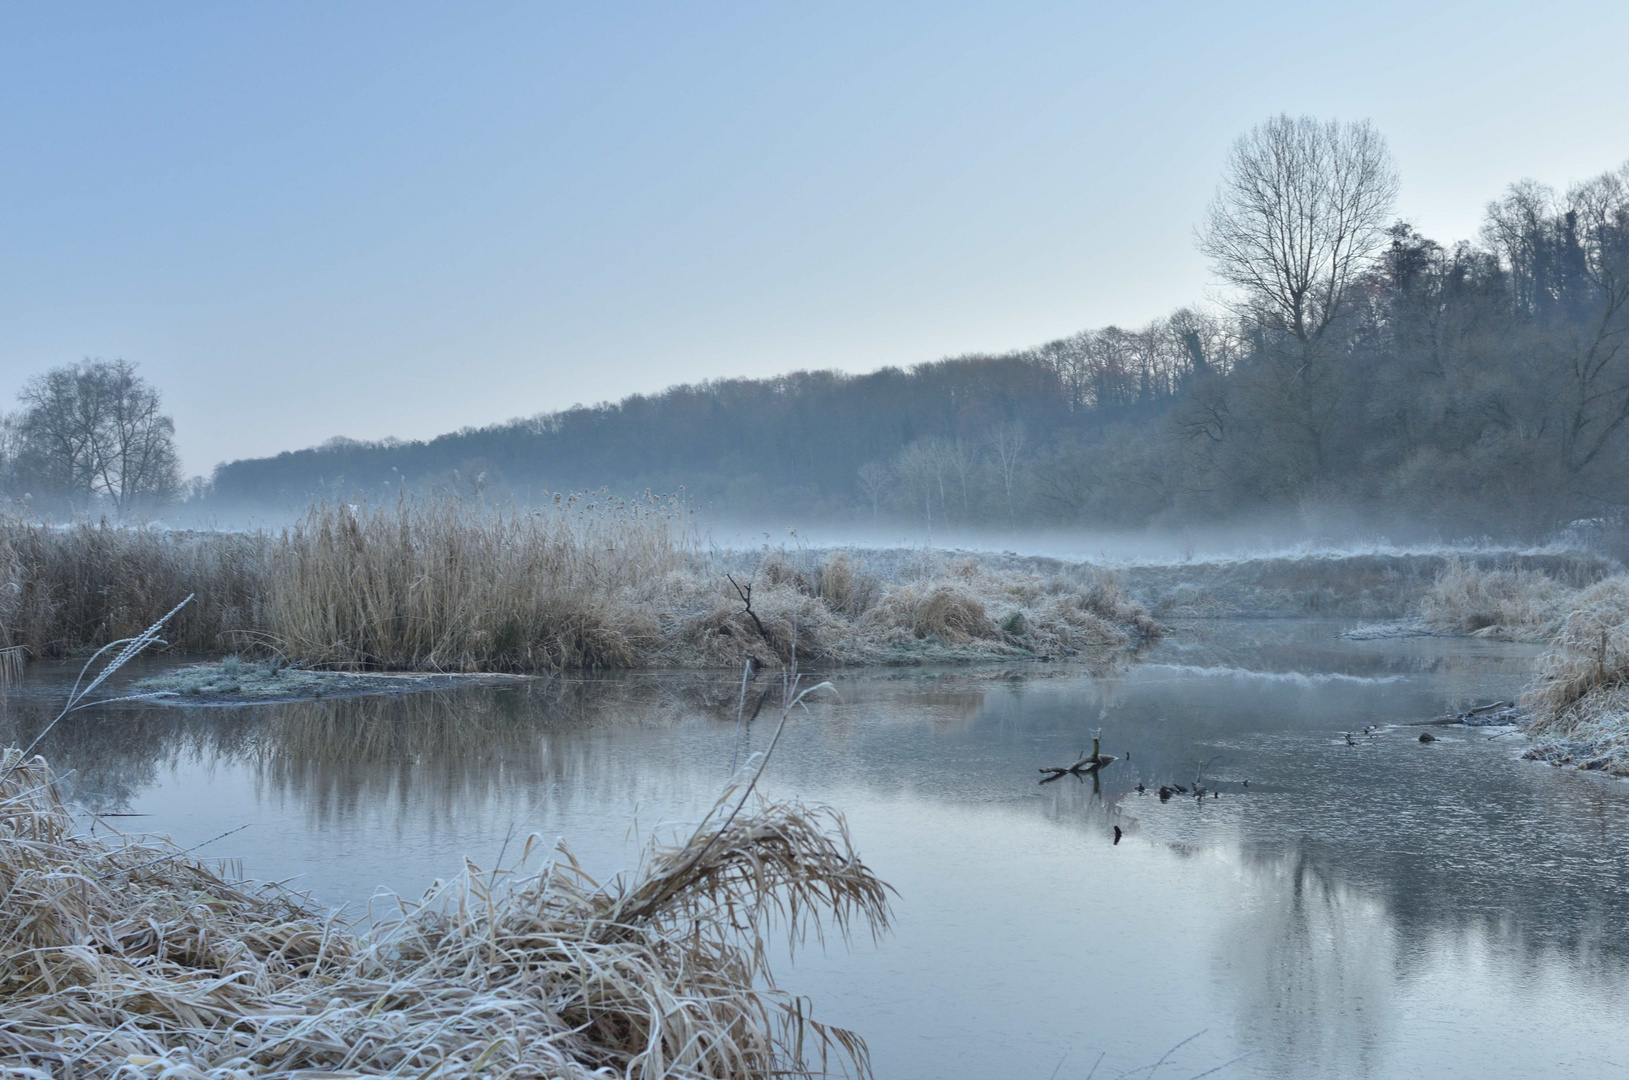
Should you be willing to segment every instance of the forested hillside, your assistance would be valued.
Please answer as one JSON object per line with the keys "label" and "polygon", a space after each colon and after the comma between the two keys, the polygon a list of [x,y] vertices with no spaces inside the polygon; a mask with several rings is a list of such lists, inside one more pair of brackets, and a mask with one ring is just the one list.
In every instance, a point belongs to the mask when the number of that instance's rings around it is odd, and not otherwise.
{"label": "forested hillside", "polygon": [[[1216,519],[1313,502],[1359,508],[1379,525],[1408,519],[1445,529],[1534,536],[1574,519],[1617,516],[1629,493],[1625,425],[1629,412],[1629,166],[1557,193],[1525,181],[1488,209],[1480,241],[1445,246],[1390,218],[1385,175],[1370,174],[1372,200],[1349,214],[1338,206],[1299,233],[1281,221],[1286,192],[1262,194],[1262,166],[1269,186],[1305,182],[1281,166],[1297,138],[1327,138],[1324,185],[1331,190],[1387,162],[1362,141],[1373,132],[1286,120],[1241,139],[1200,246],[1240,300],[1227,310],[1185,309],[1136,331],[1108,327],[1007,354],[966,356],[858,375],[826,371],[708,382],[415,442],[347,442],[220,466],[209,499],[216,505],[304,503],[312,494],[385,497],[404,485],[533,500],[555,490],[684,491],[700,507],[730,512],[797,510],[851,520],[906,519],[952,524],[1136,524]],[[1369,214],[1368,230],[1351,224],[1356,212]],[[1290,246],[1275,253],[1274,227]]]}

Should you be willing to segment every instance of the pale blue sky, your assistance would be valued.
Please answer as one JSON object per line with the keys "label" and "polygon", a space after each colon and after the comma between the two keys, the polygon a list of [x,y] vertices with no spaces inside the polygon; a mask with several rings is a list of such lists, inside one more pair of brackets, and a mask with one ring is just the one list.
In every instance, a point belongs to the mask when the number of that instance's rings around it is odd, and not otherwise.
{"label": "pale blue sky", "polygon": [[1474,237],[1485,202],[1525,175],[1561,186],[1629,159],[1629,4],[954,4],[880,5],[21,5],[0,6],[0,408],[28,375],[87,355],[134,360],[167,394],[188,471],[344,435],[416,437],[704,378],[830,366],[852,370],[1025,345],[1111,321],[1135,326],[1211,289],[1191,234],[1232,138],[1277,111],[1373,120],[1392,143],[1404,180],[1400,213],[1440,240]]}

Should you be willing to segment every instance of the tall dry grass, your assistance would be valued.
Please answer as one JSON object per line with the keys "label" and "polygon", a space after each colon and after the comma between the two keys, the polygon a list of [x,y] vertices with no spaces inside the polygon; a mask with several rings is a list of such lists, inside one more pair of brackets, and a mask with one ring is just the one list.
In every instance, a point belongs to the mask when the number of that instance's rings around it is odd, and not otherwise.
{"label": "tall dry grass", "polygon": [[187,595],[198,597],[166,629],[170,643],[189,652],[210,653],[230,648],[233,631],[258,627],[266,578],[267,537],[257,534],[158,531],[114,526],[105,521],[56,526],[0,518],[0,647],[23,647],[35,657],[56,657],[92,649],[108,641],[137,635]]}
{"label": "tall dry grass", "polygon": [[1539,661],[1534,679],[1520,701],[1529,714],[1528,731],[1537,738],[1572,742],[1595,749],[1617,772],[1629,772],[1629,576],[1618,576],[1589,587],[1578,594],[1573,607]]}
{"label": "tall dry grass", "polygon": [[0,646],[20,646],[41,657],[71,655],[140,630],[188,593],[198,598],[166,632],[171,645],[190,653],[268,650],[310,666],[458,671],[485,670],[529,671],[638,665],[655,651],[659,629],[653,614],[661,584],[692,555],[681,508],[666,499],[640,502],[572,497],[532,512],[476,514],[457,504],[401,502],[392,507],[317,506],[295,527],[272,533],[161,532],[88,521],[65,527],[0,520]]}
{"label": "tall dry grass", "polygon": [[[660,499],[638,502],[576,498],[533,511],[477,514],[458,504],[401,502],[389,507],[319,506],[288,530],[242,534],[149,532],[94,522],[64,528],[0,521],[0,646],[24,646],[34,656],[70,656],[147,626],[183,595],[198,597],[167,632],[171,644],[191,654],[266,653],[306,666],[351,669],[526,672],[655,666],[736,666],[749,657],[770,667],[790,662],[794,639],[802,662],[837,664],[1069,655],[1157,637],[1163,629],[1108,574],[1086,567],[1045,575],[993,568],[980,560],[916,553],[903,563],[886,553],[702,554],[694,543],[683,506]],[[736,584],[753,591],[750,614]]]}
{"label": "tall dry grass", "polygon": [[653,846],[637,872],[602,887],[590,880],[563,849],[542,870],[466,871],[380,922],[355,925],[321,914],[287,891],[236,883],[173,846],[80,829],[59,800],[49,768],[10,749],[0,755],[0,1055],[18,1075],[236,1077],[248,1075],[410,1076],[760,1078],[814,1075],[832,1053],[859,1076],[869,1071],[863,1042],[850,1033],[814,1023],[802,1002],[772,988],[765,935],[777,924],[797,940],[822,926],[883,928],[888,918],[886,891],[854,854],[841,818],[830,810],[764,802],[712,816],[684,845]]}
{"label": "tall dry grass", "polygon": [[1485,569],[1472,562],[1453,558],[1439,574],[1421,601],[1420,614],[1427,627],[1437,633],[1474,634],[1540,642],[1553,636],[1577,599],[1578,590],[1537,571],[1520,569]]}
{"label": "tall dry grass", "polygon": [[637,666],[657,649],[661,629],[654,613],[666,577],[685,566],[689,550],[676,505],[611,500],[578,507],[563,499],[550,509],[473,518],[455,504],[399,504],[393,509],[362,513],[345,507],[321,507],[271,544],[264,607],[265,636],[282,653],[316,666],[451,671],[497,670],[526,671]]}

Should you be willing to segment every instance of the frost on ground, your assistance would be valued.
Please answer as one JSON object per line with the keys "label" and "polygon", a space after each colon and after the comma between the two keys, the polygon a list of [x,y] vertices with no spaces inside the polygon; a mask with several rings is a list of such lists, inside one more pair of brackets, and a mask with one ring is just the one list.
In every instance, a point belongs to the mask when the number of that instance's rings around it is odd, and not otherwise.
{"label": "frost on ground", "polygon": [[736,665],[746,656],[771,666],[791,656],[794,634],[799,661],[855,664],[960,661],[1000,658],[1059,658],[1117,648],[1160,637],[1166,629],[1126,594],[1115,575],[1087,566],[1049,568],[1049,573],[991,565],[981,559],[922,552],[783,552],[738,557],[743,564],[676,573],[663,585],[670,611],[661,618],[664,656],[672,665]]}
{"label": "frost on ground", "polygon": [[272,702],[343,696],[407,693],[444,687],[473,679],[500,679],[515,676],[424,673],[363,673],[298,669],[278,660],[253,660],[231,655],[218,662],[207,662],[184,666],[162,675],[141,679],[131,688],[134,693],[155,695],[157,702],[173,704],[224,704]]}
{"label": "frost on ground", "polygon": [[[1379,621],[1419,617],[1427,597],[1456,566],[1484,575],[1506,571],[1519,575],[1533,574],[1574,588],[1586,586],[1622,569],[1609,559],[1583,551],[1549,551],[1527,552],[1480,550],[1457,553],[1321,553],[1174,565],[1123,566],[1117,570],[1129,593],[1147,605],[1159,619],[1266,617],[1336,617]],[[1432,632],[1467,632],[1433,625]]]}
{"label": "frost on ground", "polygon": [[1432,636],[1436,633],[1420,619],[1406,619],[1392,622],[1365,624],[1344,632],[1341,637],[1348,640],[1366,641],[1371,640],[1389,640]]}
{"label": "frost on ground", "polygon": [[1629,777],[1629,575],[1620,575],[1580,591],[1539,663],[1537,675],[1520,702],[1530,715],[1526,730],[1534,742],[1524,757]]}
{"label": "frost on ground", "polygon": [[319,693],[332,678],[326,673],[318,673],[291,668],[277,660],[261,661],[246,661],[234,655],[217,662],[188,665],[166,674],[141,680],[132,688],[139,693],[169,692],[180,697],[216,699],[225,698],[264,699],[311,696]]}

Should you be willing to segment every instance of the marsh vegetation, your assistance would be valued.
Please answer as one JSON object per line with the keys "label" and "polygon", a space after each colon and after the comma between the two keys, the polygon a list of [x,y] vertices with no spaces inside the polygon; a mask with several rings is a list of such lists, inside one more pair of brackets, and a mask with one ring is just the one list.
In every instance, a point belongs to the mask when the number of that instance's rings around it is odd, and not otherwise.
{"label": "marsh vegetation", "polygon": [[797,939],[827,919],[842,933],[886,927],[887,890],[856,857],[836,812],[789,803],[725,802],[681,845],[652,847],[636,873],[601,887],[586,877],[563,847],[540,869],[527,869],[530,843],[517,864],[465,871],[371,924],[349,924],[278,888],[238,882],[170,844],[88,831],[67,812],[44,761],[22,762],[15,748],[0,753],[0,884],[0,1047],[14,1067],[108,1077],[132,1068],[211,1078],[320,1069],[369,1076],[595,1076],[746,1078],[813,1075],[841,1057],[847,1069],[869,1073],[864,1043],[851,1033],[814,1022],[803,1004],[771,988],[764,937],[778,926]]}
{"label": "marsh vegetation", "polygon": [[456,503],[401,501],[390,507],[318,506],[297,525],[274,533],[177,533],[86,522],[60,527],[11,521],[0,523],[0,630],[4,642],[43,657],[67,655],[139,631],[186,594],[198,598],[177,616],[169,641],[188,653],[260,656],[303,667],[362,670],[538,672],[631,667],[777,665],[790,661],[794,636],[800,661],[832,664],[1070,656],[1158,638],[1162,626],[1124,592],[1113,574],[1083,565],[1046,572],[990,568],[977,560],[919,551],[871,559],[858,552],[705,553],[690,533],[681,507],[675,502],[561,499],[544,511],[478,513]]}

